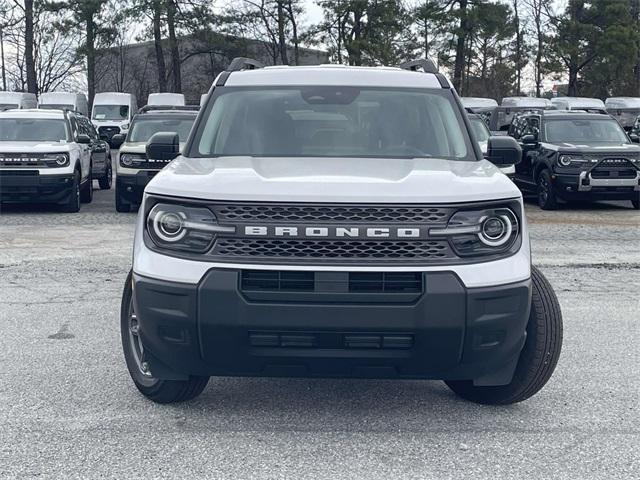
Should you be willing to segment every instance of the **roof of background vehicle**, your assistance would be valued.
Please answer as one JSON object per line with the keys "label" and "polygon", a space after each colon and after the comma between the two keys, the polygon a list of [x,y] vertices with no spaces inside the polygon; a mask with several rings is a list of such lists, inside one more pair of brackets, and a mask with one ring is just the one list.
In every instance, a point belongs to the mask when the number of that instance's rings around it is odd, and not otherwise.
{"label": "roof of background vehicle", "polygon": [[565,104],[571,108],[580,109],[580,107],[587,108],[597,108],[604,109],[604,102],[598,98],[584,97],[556,97],[551,99],[552,104],[561,105]]}
{"label": "roof of background vehicle", "polygon": [[603,113],[588,112],[577,110],[541,110],[543,111],[529,112],[524,112],[520,115],[526,115],[528,114],[551,118],[576,119],[591,119],[604,118],[613,119],[610,115]]}
{"label": "roof of background vehicle", "polygon": [[501,106],[506,107],[536,107],[553,106],[550,100],[545,98],[517,96],[515,97],[505,97],[502,99]]}
{"label": "roof of background vehicle", "polygon": [[66,114],[61,110],[49,110],[37,109],[12,109],[8,110],[0,111],[0,116],[8,118],[31,118],[54,119],[64,119]]}
{"label": "roof of background vehicle", "polygon": [[461,102],[465,108],[486,108],[497,107],[498,105],[497,101],[491,98],[477,97],[461,97]]}
{"label": "roof of background vehicle", "polygon": [[640,97],[610,97],[605,100],[605,104],[606,108],[617,108],[621,109],[630,108],[640,108]]}
{"label": "roof of background vehicle", "polygon": [[22,92],[14,92],[0,91],[0,98],[27,98],[31,99],[36,100],[36,95],[32,93]]}
{"label": "roof of background vehicle", "polygon": [[299,66],[295,67],[283,66],[274,66],[251,70],[233,71],[226,81],[225,86],[233,87],[240,86],[314,86],[323,85],[369,87],[433,88],[442,88],[438,79],[435,74],[411,71],[393,67],[356,67],[340,65],[322,65],[318,66]]}
{"label": "roof of background vehicle", "polygon": [[74,100],[78,98],[83,98],[86,102],[86,97],[83,93],[65,92],[45,92],[40,94],[38,100],[41,105],[45,100],[66,99],[72,99]]}

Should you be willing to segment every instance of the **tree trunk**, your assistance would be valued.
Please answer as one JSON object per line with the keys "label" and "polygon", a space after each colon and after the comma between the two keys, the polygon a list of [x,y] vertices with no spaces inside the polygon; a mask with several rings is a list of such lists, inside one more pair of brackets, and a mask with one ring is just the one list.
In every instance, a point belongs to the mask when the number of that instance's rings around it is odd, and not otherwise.
{"label": "tree trunk", "polygon": [[569,96],[578,96],[578,68],[574,65],[569,65],[569,70],[568,95]]}
{"label": "tree trunk", "polygon": [[181,76],[181,63],[178,42],[175,31],[175,20],[176,6],[173,0],[166,0],[167,18],[167,22],[169,37],[169,42],[171,58],[173,85],[172,91],[176,93],[182,93]]}
{"label": "tree trunk", "polygon": [[281,61],[284,66],[289,64],[287,52],[287,48],[285,34],[285,18],[283,4],[283,0],[277,0],[277,12],[278,34],[278,44],[280,56]]}
{"label": "tree trunk", "polygon": [[5,60],[4,51],[4,41],[3,30],[1,26],[0,28],[0,45],[1,65],[2,73],[3,91],[7,91],[6,74]]}
{"label": "tree trunk", "polygon": [[158,80],[158,88],[160,92],[167,92],[167,82],[166,69],[162,43],[161,21],[162,7],[160,0],[155,0],[153,6],[154,10],[153,15],[153,30],[156,59]]}
{"label": "tree trunk", "polygon": [[25,24],[25,62],[27,86],[27,92],[37,94],[38,89],[33,49],[34,49],[34,37],[33,14],[33,0],[24,0]]}
{"label": "tree trunk", "polygon": [[516,30],[516,34],[515,45],[516,49],[515,53],[516,73],[516,95],[520,95],[521,90],[522,68],[522,36],[520,28],[519,14],[518,9],[518,4],[519,0],[513,0],[514,18],[514,22]]}
{"label": "tree trunk", "polygon": [[462,92],[462,84],[465,62],[465,51],[466,37],[468,29],[467,8],[468,0],[458,0],[459,5],[460,21],[459,28],[457,34],[456,51],[454,67],[453,85],[460,95]]}
{"label": "tree trunk", "polygon": [[92,107],[95,94],[95,82],[96,84],[95,75],[95,27],[93,15],[89,13],[86,19],[86,48],[87,70],[88,99],[89,109],[93,108]]}
{"label": "tree trunk", "polygon": [[297,21],[295,17],[295,13],[293,5],[293,0],[287,0],[287,10],[289,18],[292,28],[292,38],[294,49],[294,64],[299,66],[299,45],[298,30]]}

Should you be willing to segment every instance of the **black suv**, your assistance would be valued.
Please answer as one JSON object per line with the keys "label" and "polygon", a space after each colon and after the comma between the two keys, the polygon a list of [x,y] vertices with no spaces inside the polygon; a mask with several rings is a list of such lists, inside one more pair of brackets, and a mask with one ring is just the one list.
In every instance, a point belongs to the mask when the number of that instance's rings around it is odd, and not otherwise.
{"label": "black suv", "polygon": [[539,206],[543,209],[556,209],[560,200],[630,200],[635,209],[640,209],[640,147],[632,142],[616,120],[608,115],[574,111],[540,111],[520,113],[511,124],[508,133],[522,144],[524,160],[516,166],[515,182],[521,189],[536,192]]}

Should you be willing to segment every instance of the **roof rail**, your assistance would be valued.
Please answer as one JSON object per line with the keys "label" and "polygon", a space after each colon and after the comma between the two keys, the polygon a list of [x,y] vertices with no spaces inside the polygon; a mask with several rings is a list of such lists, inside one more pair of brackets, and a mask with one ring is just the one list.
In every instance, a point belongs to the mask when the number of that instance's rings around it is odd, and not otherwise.
{"label": "roof rail", "polygon": [[197,105],[146,105],[138,110],[138,114],[146,113],[150,111],[165,111],[169,110],[180,111],[198,111],[201,107]]}
{"label": "roof rail", "polygon": [[231,62],[225,71],[232,72],[244,70],[250,70],[263,68],[265,66],[260,62],[251,58],[241,57],[235,57]]}
{"label": "roof rail", "polygon": [[406,62],[399,65],[398,68],[406,70],[414,71],[418,72],[422,70],[423,73],[432,73],[434,74],[439,73],[438,70],[433,61],[427,58],[423,58]]}

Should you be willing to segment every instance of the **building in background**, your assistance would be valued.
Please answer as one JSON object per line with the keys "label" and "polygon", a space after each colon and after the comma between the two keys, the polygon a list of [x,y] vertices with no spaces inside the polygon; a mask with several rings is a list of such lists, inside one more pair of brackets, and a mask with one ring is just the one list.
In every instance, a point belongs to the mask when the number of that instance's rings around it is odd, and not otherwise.
{"label": "building in background", "polygon": [[[199,104],[201,95],[208,91],[214,79],[230,62],[234,57],[241,56],[253,58],[267,65],[275,64],[272,45],[260,41],[207,32],[197,34],[179,39],[179,45],[181,65],[181,91],[185,96],[187,104]],[[96,92],[114,91],[132,93],[137,97],[140,106],[145,105],[149,93],[159,92],[158,72],[154,42],[121,45],[99,51],[97,56],[96,75]],[[329,54],[324,51],[304,48],[300,48],[298,55],[299,65],[314,65],[329,62]],[[173,91],[171,64],[168,45],[163,43],[168,91]],[[293,47],[288,57],[294,59]]]}

